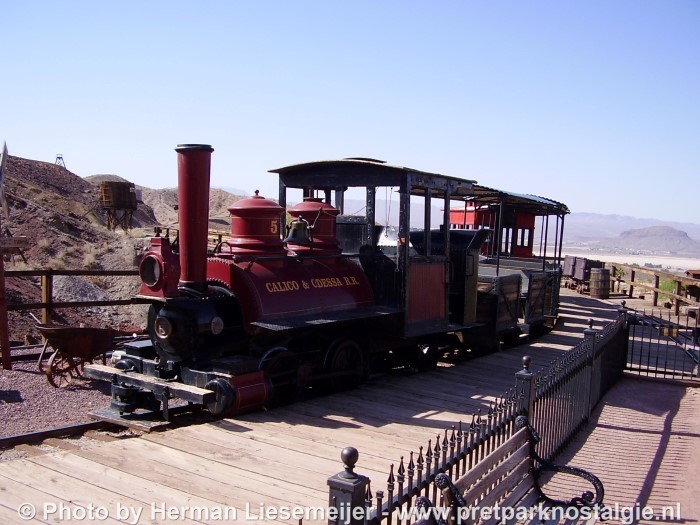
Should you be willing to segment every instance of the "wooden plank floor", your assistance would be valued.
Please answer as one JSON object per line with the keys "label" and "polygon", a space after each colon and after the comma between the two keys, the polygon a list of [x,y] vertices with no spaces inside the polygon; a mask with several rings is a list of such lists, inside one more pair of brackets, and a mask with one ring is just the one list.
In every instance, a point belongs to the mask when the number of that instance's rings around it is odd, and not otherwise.
{"label": "wooden plank floor", "polygon": [[[700,462],[700,389],[672,383],[643,380],[627,375],[611,389],[596,409],[589,423],[557,459],[558,463],[574,465],[588,469],[600,478],[605,488],[605,504],[620,515],[612,522],[669,523],[697,523],[700,518],[700,493],[697,482]],[[566,498],[577,493],[568,492]],[[564,498],[562,493],[552,495]]]}
{"label": "wooden plank floor", "polygon": [[[22,523],[17,514],[22,503],[31,503],[38,511],[36,523],[84,523],[89,512],[102,512],[99,522],[164,523],[177,521],[190,523],[253,522],[264,512],[316,508],[325,511],[328,503],[327,478],[341,471],[340,451],[347,446],[354,446],[361,452],[356,471],[371,478],[373,490],[382,490],[391,466],[459,422],[469,423],[475,410],[487,411],[489,404],[513,386],[524,355],[532,355],[534,369],[546,366],[580,340],[590,318],[594,319],[598,328],[617,316],[613,305],[562,291],[561,319],[554,331],[530,344],[421,374],[393,373],[375,377],[354,391],[302,401],[290,406],[209,423],[188,426],[125,440],[102,442],[77,450],[57,452],[0,464],[0,519],[4,523]],[[299,523],[297,519],[271,519],[269,514],[257,522]],[[44,510],[63,509],[63,521]],[[327,520],[304,519],[304,523],[323,523]]]}

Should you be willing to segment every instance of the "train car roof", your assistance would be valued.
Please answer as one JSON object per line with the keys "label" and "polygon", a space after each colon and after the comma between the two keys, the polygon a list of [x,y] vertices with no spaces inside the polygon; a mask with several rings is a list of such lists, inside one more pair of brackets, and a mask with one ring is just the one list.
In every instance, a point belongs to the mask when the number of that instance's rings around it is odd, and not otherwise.
{"label": "train car roof", "polygon": [[438,196],[449,187],[451,198],[481,205],[498,205],[502,203],[509,204],[538,215],[565,214],[571,213],[565,204],[540,196],[503,191],[476,184],[475,180],[466,179],[399,166],[388,164],[384,161],[369,158],[356,157],[337,160],[326,160],[295,164],[268,171],[279,174],[281,182],[287,187],[298,188],[312,188],[320,190],[333,190],[346,187],[363,187],[402,186],[410,180],[413,195],[424,195],[427,188],[435,190],[432,196]]}
{"label": "train car roof", "polygon": [[473,186],[476,181],[392,165],[380,160],[365,158],[347,158],[338,160],[327,160],[296,164],[271,170],[269,172],[279,174],[281,182],[288,187],[310,187],[321,190],[333,190],[345,187],[378,187],[403,186],[410,181],[413,195],[423,195],[428,187],[439,193],[449,188],[451,197],[460,198],[471,195]]}
{"label": "train car roof", "polygon": [[473,188],[473,194],[467,198],[467,202],[476,205],[498,205],[502,202],[509,205],[515,206],[524,211],[528,211],[537,215],[566,214],[570,213],[568,207],[563,203],[544,197],[528,194],[524,194],[509,192],[475,184]]}

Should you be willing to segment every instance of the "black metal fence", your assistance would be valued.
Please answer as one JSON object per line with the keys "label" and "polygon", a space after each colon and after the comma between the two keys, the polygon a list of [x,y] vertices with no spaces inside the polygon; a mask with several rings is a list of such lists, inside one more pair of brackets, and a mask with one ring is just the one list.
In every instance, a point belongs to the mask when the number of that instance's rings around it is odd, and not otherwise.
{"label": "black metal fence", "polygon": [[700,383],[699,365],[700,359],[700,325],[699,320],[700,308],[689,308],[687,314],[683,316],[672,315],[670,310],[654,308],[650,310],[631,311],[629,315],[630,333],[628,360],[626,365],[629,372],[643,377],[685,380],[695,383]]}
{"label": "black metal fence", "polygon": [[531,372],[529,356],[523,359],[523,369],[516,373],[515,386],[491,405],[487,412],[472,414],[467,423],[459,422],[400,459],[396,467],[392,465],[387,477],[386,487],[372,492],[370,480],[354,471],[359,452],[351,446],[342,452],[345,470],[329,479],[329,508],[337,510],[336,520],[329,520],[329,524],[349,523],[357,525],[386,523],[391,524],[412,523],[412,507],[416,497],[423,495],[437,503],[439,497],[438,490],[433,481],[438,473],[444,472],[456,480],[514,434],[514,419],[521,414],[528,416],[541,435],[539,455],[551,459],[566,445],[591,414],[592,410],[604,394],[621,376],[624,371],[628,337],[626,313],[623,308],[616,320],[599,331],[592,328],[592,321],[584,332],[584,340],[568,352],[547,370]]}
{"label": "black metal fence", "polygon": [[364,509],[360,520],[349,520],[352,524],[409,523],[414,499],[422,494],[435,502],[438,498],[438,488],[433,482],[438,473],[444,472],[455,479],[465,473],[513,434],[515,418],[523,412],[523,393],[518,394],[514,388],[491,406],[485,415],[479,412],[472,415],[471,422],[465,425],[461,422],[431,439],[416,452],[411,451],[406,458],[401,457],[396,470],[392,464],[388,476],[385,490],[379,490],[373,495],[369,479],[353,472],[358,451],[346,448],[342,455],[347,470],[328,479],[330,491],[330,508],[339,509],[339,520],[329,520],[329,524],[344,523],[341,514],[345,508],[344,517],[348,517],[348,510],[356,508],[361,504]]}
{"label": "black metal fence", "polygon": [[[574,347],[547,370],[536,373],[534,379],[534,402],[527,409],[530,419],[542,438],[538,450],[541,457],[551,460],[565,448],[576,433],[589,418],[593,409],[604,395],[623,374],[627,350],[628,330],[624,311],[620,311],[619,317],[600,331],[594,330],[590,320],[588,329],[584,330],[584,340]],[[532,380],[522,371],[515,376],[526,384]]]}

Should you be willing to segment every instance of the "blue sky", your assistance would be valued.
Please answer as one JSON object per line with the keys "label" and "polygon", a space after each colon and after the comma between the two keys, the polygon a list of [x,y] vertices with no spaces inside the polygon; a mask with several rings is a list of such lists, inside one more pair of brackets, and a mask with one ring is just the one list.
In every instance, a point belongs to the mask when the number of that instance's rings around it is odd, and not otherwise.
{"label": "blue sky", "polygon": [[4,65],[1,86],[0,140],[6,140],[11,155],[52,162],[60,152],[70,170],[81,176],[112,172],[140,185],[155,188],[176,186],[176,144],[205,143],[213,145],[212,185],[261,191],[264,196],[277,198],[277,179],[266,170],[299,162],[355,156],[375,157],[395,164],[477,180],[481,184],[510,191],[540,195],[566,203],[573,212],[590,212],[700,223],[697,194],[700,171],[700,0],[478,1],[187,1],[53,2],[0,0]]}

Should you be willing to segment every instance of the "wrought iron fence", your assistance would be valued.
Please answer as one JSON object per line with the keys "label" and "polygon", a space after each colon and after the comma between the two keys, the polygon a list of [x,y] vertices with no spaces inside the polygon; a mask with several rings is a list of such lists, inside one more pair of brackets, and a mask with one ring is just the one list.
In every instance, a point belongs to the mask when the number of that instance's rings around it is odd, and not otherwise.
{"label": "wrought iron fence", "polygon": [[[363,520],[349,522],[370,524],[385,523],[389,524],[409,523],[407,515],[416,498],[422,495],[436,501],[439,495],[437,486],[433,483],[436,475],[443,472],[455,478],[461,476],[504,442],[514,433],[515,418],[523,412],[523,394],[514,388],[491,405],[486,413],[479,411],[471,416],[471,421],[467,424],[460,422],[431,439],[416,451],[409,452],[408,459],[401,457],[397,468],[392,464],[389,472],[385,490],[377,490],[373,497],[370,480],[354,473],[354,463],[358,455],[344,450],[342,455],[347,470],[329,479],[331,508],[346,509],[355,507],[347,501],[349,487],[358,488],[352,484],[359,479],[364,479]],[[348,472],[356,478],[348,485]],[[328,523],[343,523],[339,512],[339,519]]]}
{"label": "wrought iron fence", "polygon": [[373,496],[369,479],[354,472],[359,452],[350,447],[342,452],[346,470],[328,479],[330,508],[339,510],[333,523],[370,524],[386,523],[390,524],[411,523],[410,510],[416,498],[421,495],[438,502],[438,489],[433,482],[437,474],[443,472],[456,480],[514,434],[516,416],[527,415],[541,434],[539,455],[548,459],[556,455],[569,441],[590,416],[592,410],[604,394],[623,373],[627,347],[627,327],[624,308],[617,319],[599,331],[592,328],[592,321],[584,332],[584,340],[543,371],[531,372],[529,356],[523,359],[523,369],[516,373],[516,385],[491,405],[486,413],[473,413],[468,424],[458,423],[400,459],[397,467],[391,466],[385,489],[379,489]]}
{"label": "wrought iron fence", "polygon": [[627,349],[628,329],[625,319],[625,312],[621,311],[619,317],[600,331],[594,330],[590,320],[588,329],[584,330],[584,340],[574,347],[548,369],[537,372],[535,376],[535,394],[534,401],[528,411],[530,418],[541,437],[538,452],[542,457],[550,460],[560,453],[590,416],[593,409],[604,395],[623,374]]}
{"label": "wrought iron fence", "polygon": [[651,310],[631,311],[629,315],[630,320],[629,351],[626,366],[629,372],[644,377],[687,380],[696,383],[700,382],[699,366],[700,358],[700,325],[699,320],[700,308],[689,308],[687,314],[683,316],[672,315],[670,310],[652,308]]}

